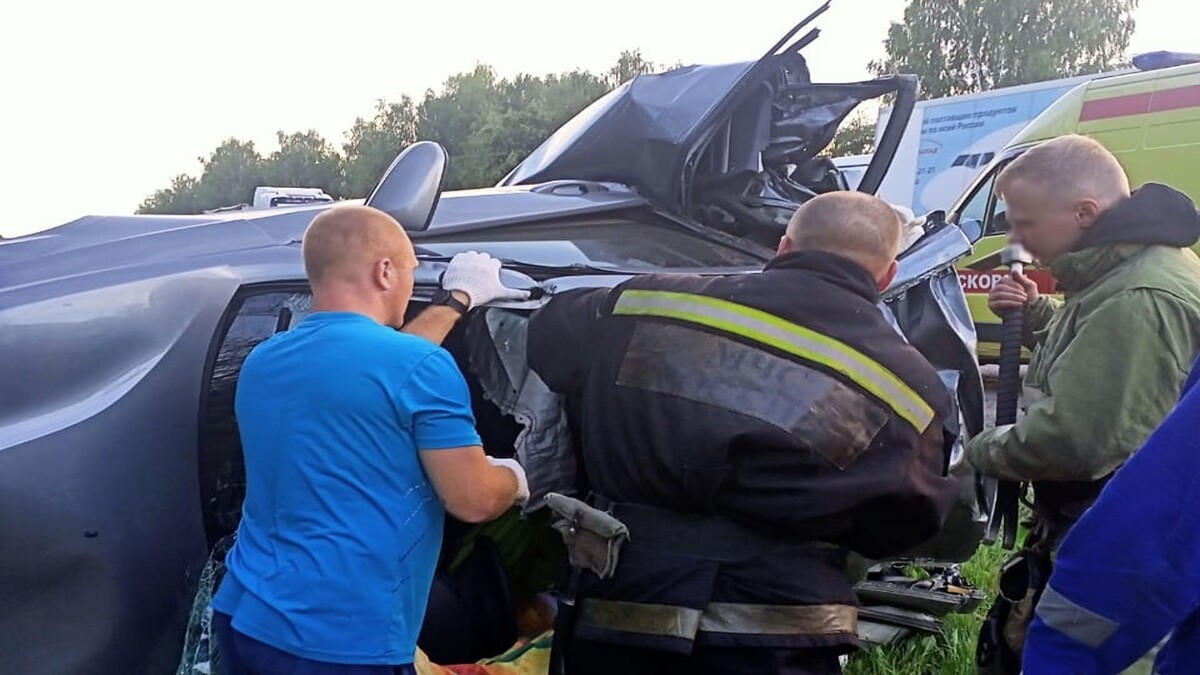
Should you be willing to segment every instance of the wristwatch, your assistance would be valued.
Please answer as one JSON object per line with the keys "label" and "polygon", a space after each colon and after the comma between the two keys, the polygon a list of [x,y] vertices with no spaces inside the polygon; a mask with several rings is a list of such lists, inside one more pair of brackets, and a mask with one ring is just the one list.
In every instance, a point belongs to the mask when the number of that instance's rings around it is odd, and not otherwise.
{"label": "wristwatch", "polygon": [[451,307],[463,315],[467,314],[469,310],[468,306],[453,296],[452,292],[440,287],[438,290],[433,293],[431,300],[431,305],[442,305]]}

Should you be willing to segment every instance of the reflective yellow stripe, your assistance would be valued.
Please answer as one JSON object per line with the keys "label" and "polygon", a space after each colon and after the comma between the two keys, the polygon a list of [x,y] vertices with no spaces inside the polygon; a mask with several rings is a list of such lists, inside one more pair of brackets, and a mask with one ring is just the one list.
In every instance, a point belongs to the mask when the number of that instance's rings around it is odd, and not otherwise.
{"label": "reflective yellow stripe", "polygon": [[603,629],[692,640],[699,629],[702,612],[696,609],[663,604],[639,603],[588,598],[581,601],[578,618],[580,625]]}
{"label": "reflective yellow stripe", "polygon": [[857,610],[854,606],[833,604],[791,606],[711,602],[700,619],[700,631],[736,634],[774,635],[824,635],[842,633],[853,634],[857,632]]}
{"label": "reflective yellow stripe", "polygon": [[614,308],[614,314],[652,316],[675,319],[705,326],[752,340],[825,366],[841,373],[888,405],[896,414],[922,433],[928,427],[935,413],[925,400],[894,374],[875,361],[839,340],[795,324],[763,311],[720,299],[695,294],[661,291],[627,290],[622,292]]}
{"label": "reflective yellow stripe", "polygon": [[835,604],[805,605],[770,605],[716,602],[710,603],[704,611],[680,606],[595,599],[588,598],[581,601],[578,619],[581,625],[600,629],[691,640],[700,632],[751,635],[825,635],[843,633],[855,634],[857,630],[857,610],[854,606]]}

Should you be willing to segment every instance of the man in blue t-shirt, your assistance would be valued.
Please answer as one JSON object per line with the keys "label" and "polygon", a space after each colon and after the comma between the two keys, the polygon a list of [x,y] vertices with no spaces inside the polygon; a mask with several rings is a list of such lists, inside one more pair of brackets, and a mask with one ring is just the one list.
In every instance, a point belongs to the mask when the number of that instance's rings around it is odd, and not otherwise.
{"label": "man in blue t-shirt", "polygon": [[504,287],[499,280],[499,262],[479,253],[460,254],[450,262],[435,304],[399,331],[414,287],[415,251],[400,225],[391,216],[367,206],[342,206],[317,215],[304,235],[303,257],[313,294],[313,313],[300,324],[258,345],[246,359],[238,382],[235,407],[245,456],[246,494],[236,542],[226,558],[227,571],[212,606],[224,675],[377,675],[414,672],[412,663],[441,544],[445,510],[467,523],[491,520],[528,497],[525,474],[516,460],[488,458],[475,429],[468,388],[452,357],[439,344],[464,312],[494,299],[524,299],[529,293]]}

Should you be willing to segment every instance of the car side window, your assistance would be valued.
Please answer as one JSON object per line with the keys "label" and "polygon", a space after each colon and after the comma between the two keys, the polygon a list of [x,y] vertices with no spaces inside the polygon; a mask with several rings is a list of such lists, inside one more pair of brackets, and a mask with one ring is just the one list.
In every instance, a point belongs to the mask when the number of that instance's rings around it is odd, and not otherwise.
{"label": "car side window", "polygon": [[240,519],[245,487],[241,443],[234,412],[234,397],[238,377],[245,359],[258,344],[297,323],[311,311],[311,295],[307,288],[276,288],[241,291],[232,301],[218,330],[205,374],[202,402],[199,452],[202,507],[210,547],[223,537],[235,530]]}

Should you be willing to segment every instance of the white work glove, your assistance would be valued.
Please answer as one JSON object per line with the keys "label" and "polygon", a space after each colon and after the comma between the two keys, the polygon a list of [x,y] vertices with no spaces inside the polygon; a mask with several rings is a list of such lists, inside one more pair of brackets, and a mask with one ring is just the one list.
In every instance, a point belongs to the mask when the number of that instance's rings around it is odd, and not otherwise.
{"label": "white work glove", "polygon": [[523,504],[529,499],[530,495],[527,476],[523,468],[517,460],[510,458],[495,458],[488,455],[487,460],[494,466],[502,466],[512,471],[517,479],[518,487],[516,501],[517,504]]}
{"label": "white work glove", "polygon": [[889,204],[892,208],[899,216],[903,224],[902,229],[901,241],[899,247],[899,251],[903,252],[907,250],[921,238],[924,234],[925,216],[917,217],[912,210],[901,205],[893,204]]}
{"label": "white work glove", "polygon": [[530,291],[509,288],[502,284],[500,278],[501,262],[484,253],[471,251],[456,254],[450,262],[442,278],[442,287],[449,291],[460,291],[469,296],[469,310],[495,300],[524,300],[530,297]]}

